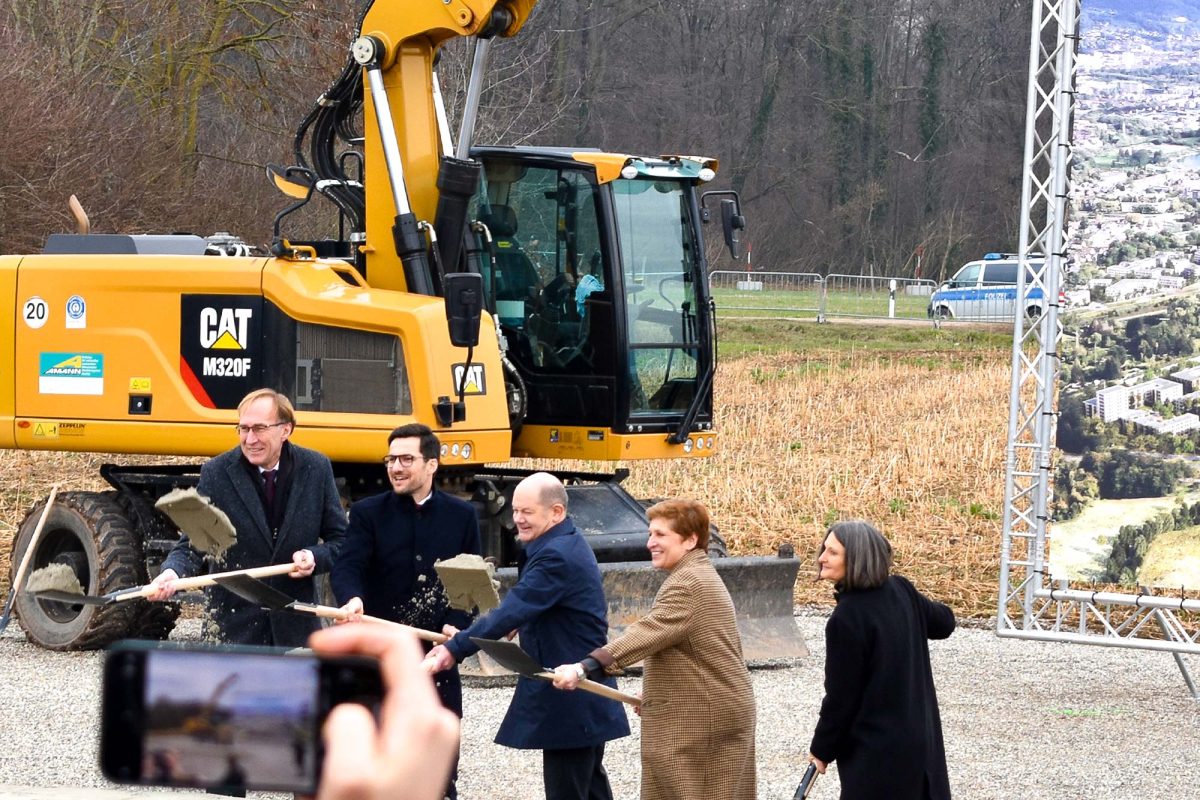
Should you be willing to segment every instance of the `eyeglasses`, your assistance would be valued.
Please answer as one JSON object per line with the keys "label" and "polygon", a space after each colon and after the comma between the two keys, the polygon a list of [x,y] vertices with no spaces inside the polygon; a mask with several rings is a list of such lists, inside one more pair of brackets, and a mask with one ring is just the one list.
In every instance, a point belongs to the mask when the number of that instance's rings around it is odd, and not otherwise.
{"label": "eyeglasses", "polygon": [[410,454],[394,455],[390,454],[383,457],[382,461],[385,467],[390,467],[397,463],[406,468],[412,467],[418,459],[424,459],[424,456]]}
{"label": "eyeglasses", "polygon": [[244,437],[248,435],[252,432],[257,436],[261,437],[270,429],[289,424],[286,422],[278,422],[270,424],[262,424],[248,425],[238,424],[234,426],[239,436]]}

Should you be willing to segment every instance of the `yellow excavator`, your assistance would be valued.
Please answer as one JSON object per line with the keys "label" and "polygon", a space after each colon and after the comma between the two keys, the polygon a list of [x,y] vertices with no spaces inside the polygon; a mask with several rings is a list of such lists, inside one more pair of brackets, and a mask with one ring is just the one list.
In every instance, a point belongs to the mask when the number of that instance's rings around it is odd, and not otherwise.
{"label": "yellow excavator", "polygon": [[[365,11],[347,65],[298,128],[294,166],[268,166],[269,176],[291,201],[276,218],[269,255],[230,236],[92,234],[81,214],[81,233],[51,235],[41,254],[0,256],[0,293],[15,299],[0,327],[0,346],[15,357],[11,369],[0,369],[0,447],[208,457],[230,448],[236,403],[250,390],[268,385],[291,397],[297,410],[296,441],[330,456],[347,501],[388,488],[378,460],[389,430],[409,420],[430,424],[444,443],[438,476],[444,488],[472,500],[479,510],[485,553],[505,568],[517,563],[508,499],[525,471],[503,466],[514,457],[586,460],[691,459],[709,457],[719,445],[713,416],[714,319],[701,226],[716,221],[735,259],[744,222],[735,192],[701,190],[715,176],[716,160],[686,156],[643,157],[585,149],[473,146],[472,136],[490,46],[519,32],[536,0],[376,0]],[[112,491],[60,493],[35,548],[30,567],[67,563],[90,595],[145,582],[179,534],[152,506],[159,495],[198,480],[198,465],[102,467]],[[648,609],[657,579],[646,558],[644,504],[624,491],[616,474],[565,473],[572,514],[603,564],[614,629]],[[789,657],[805,652],[790,615],[797,561],[786,549],[779,557],[718,559],[742,618],[750,658]],[[99,647],[120,636],[165,636],[177,613],[167,604],[76,606],[21,595],[15,607],[29,639],[51,649]],[[457,138],[450,131],[434,67],[440,47],[454,37],[474,37],[472,68]],[[334,236],[318,239],[294,233],[292,211],[326,203]],[[34,508],[15,538],[14,565],[29,545],[41,509]]]}

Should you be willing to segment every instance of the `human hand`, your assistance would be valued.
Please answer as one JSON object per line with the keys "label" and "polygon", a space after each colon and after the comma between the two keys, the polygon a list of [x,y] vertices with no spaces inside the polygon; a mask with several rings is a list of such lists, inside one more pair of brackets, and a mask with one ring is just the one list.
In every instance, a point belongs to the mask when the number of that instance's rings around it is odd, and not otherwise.
{"label": "human hand", "polygon": [[642,703],[641,705],[642,693],[638,692],[634,695],[639,699],[639,703],[633,706],[634,713],[640,717],[642,713]]}
{"label": "human hand", "polygon": [[827,763],[814,756],[810,756],[810,760],[815,766],[818,773],[823,775],[826,773]]}
{"label": "human hand", "polygon": [[504,638],[508,641],[512,641],[518,634],[518,630],[514,630],[506,634]]}
{"label": "human hand", "polygon": [[381,626],[351,625],[320,630],[311,636],[308,644],[320,655],[361,655],[378,657],[385,687],[378,727],[371,713],[362,706],[348,703],[336,706],[329,715],[322,731],[326,750],[317,800],[438,800],[443,796],[457,748],[459,729],[458,717],[443,707],[428,676],[422,674],[418,665],[422,653],[415,636]]}
{"label": "human hand", "polygon": [[340,624],[352,622],[360,622],[362,618],[364,610],[363,601],[358,597],[354,597],[338,609],[346,616],[337,619],[335,624]]}
{"label": "human hand", "polygon": [[456,627],[448,624],[444,624],[441,633],[449,638],[453,637],[461,631]]}
{"label": "human hand", "polygon": [[149,587],[153,587],[154,591],[146,595],[146,599],[152,601],[164,601],[170,598],[176,591],[174,583],[179,577],[173,569],[168,569],[163,571],[150,582]]}
{"label": "human hand", "polygon": [[294,552],[292,556],[294,567],[287,575],[292,578],[304,578],[310,576],[315,569],[316,564],[314,554],[310,551],[305,549]]}
{"label": "human hand", "polygon": [[452,653],[443,645],[437,645],[430,650],[426,655],[421,665],[425,669],[428,674],[434,674],[453,667],[456,662]]}
{"label": "human hand", "polygon": [[582,665],[578,663],[559,665],[554,670],[553,684],[557,689],[569,691],[575,690],[586,674]]}

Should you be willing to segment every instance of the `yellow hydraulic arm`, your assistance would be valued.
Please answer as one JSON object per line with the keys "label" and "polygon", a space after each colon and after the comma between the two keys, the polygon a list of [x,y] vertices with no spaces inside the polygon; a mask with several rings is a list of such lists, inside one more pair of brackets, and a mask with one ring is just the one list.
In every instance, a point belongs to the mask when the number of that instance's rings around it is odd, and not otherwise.
{"label": "yellow hydraulic arm", "polygon": [[438,177],[440,158],[450,143],[440,141],[433,63],[439,47],[452,37],[477,36],[482,43],[497,35],[508,37],[519,32],[537,0],[376,0],[364,16],[360,38],[354,43],[353,56],[364,69],[364,142],[366,209],[366,240],[363,249],[372,286],[428,294],[431,287],[418,285],[423,279],[401,262],[422,259],[427,245],[424,223],[432,223],[439,198]]}

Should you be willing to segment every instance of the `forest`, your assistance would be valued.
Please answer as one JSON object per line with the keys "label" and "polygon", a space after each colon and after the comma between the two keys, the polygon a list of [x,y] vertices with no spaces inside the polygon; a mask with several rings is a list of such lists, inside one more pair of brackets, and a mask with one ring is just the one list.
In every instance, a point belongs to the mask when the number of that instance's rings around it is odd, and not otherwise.
{"label": "forest", "polygon": [[[912,275],[918,249],[924,252],[924,277],[938,278],[984,251],[1016,248],[1031,0],[838,0],[649,2],[628,0],[556,0],[537,4],[523,32],[494,46],[476,139],[479,144],[573,145],[633,153],[695,153],[719,158],[722,167],[714,188],[735,188],[743,198],[755,269]],[[265,178],[265,163],[295,163],[291,143],[298,123],[344,65],[365,4],[286,0],[100,0],[9,0],[0,6],[0,78],[7,90],[0,122],[0,252],[37,253],[49,233],[72,229],[66,198],[76,193],[99,232],[231,231],[256,244],[268,241],[272,215],[286,204]],[[457,39],[444,47],[439,72],[452,120],[456,120],[470,60],[469,43]]]}

